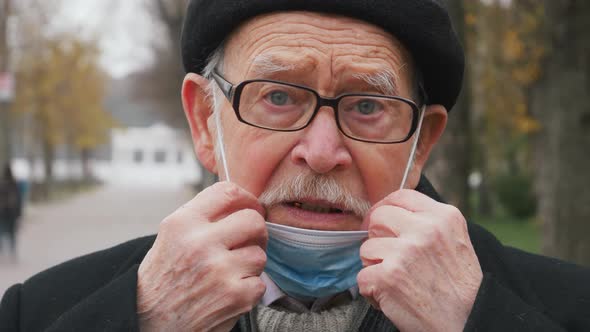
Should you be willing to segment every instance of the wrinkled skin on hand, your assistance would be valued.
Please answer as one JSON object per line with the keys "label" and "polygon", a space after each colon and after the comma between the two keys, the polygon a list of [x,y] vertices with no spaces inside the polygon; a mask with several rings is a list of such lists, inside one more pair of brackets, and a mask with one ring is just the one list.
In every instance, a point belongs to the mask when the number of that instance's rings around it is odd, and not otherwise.
{"label": "wrinkled skin on hand", "polygon": [[259,302],[265,291],[265,285],[260,277],[266,262],[265,250],[268,236],[266,230],[263,208],[254,196],[232,183],[222,182],[206,189],[184,206],[165,219],[161,224],[155,243],[139,267],[137,291],[137,307],[141,331],[230,331],[241,315],[249,311]]}
{"label": "wrinkled skin on hand", "polygon": [[391,194],[374,206],[363,222],[368,229],[369,237],[361,246],[360,253],[364,267],[357,276],[360,294],[369,300],[373,306],[380,310],[402,331],[462,331],[472,308],[483,277],[480,265],[469,238],[466,222],[461,213],[455,207],[437,202],[422,194],[412,190],[401,190]]}

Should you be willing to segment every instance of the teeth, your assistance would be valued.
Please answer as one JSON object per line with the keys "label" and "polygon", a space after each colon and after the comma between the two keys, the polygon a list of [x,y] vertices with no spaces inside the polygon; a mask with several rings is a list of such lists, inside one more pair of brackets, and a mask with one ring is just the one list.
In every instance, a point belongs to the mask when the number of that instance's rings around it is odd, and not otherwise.
{"label": "teeth", "polygon": [[307,204],[303,203],[302,202],[301,207],[302,209],[314,212],[321,213],[330,213],[331,211],[331,209]]}
{"label": "teeth", "polygon": [[298,202],[294,202],[293,205],[294,206],[301,209],[313,212],[320,213],[338,213],[343,211],[337,209],[326,207],[322,207],[304,203]]}

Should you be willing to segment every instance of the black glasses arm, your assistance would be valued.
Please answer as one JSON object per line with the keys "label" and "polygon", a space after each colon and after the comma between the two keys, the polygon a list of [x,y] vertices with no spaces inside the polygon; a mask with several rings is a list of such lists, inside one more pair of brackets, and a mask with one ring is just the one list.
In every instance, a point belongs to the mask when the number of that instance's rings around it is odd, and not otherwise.
{"label": "black glasses arm", "polygon": [[213,78],[216,82],[228,100],[231,101],[234,93],[234,86],[215,71],[213,71],[212,74]]}

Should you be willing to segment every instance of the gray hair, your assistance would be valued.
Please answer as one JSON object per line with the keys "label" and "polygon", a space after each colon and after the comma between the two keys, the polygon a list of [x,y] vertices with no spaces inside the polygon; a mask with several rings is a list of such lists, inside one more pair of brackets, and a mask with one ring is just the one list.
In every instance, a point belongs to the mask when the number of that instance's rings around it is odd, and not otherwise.
{"label": "gray hair", "polygon": [[310,170],[299,173],[292,177],[283,179],[279,182],[271,182],[260,196],[259,200],[263,206],[267,208],[289,201],[293,202],[308,198],[320,198],[330,203],[338,205],[344,212],[352,212],[357,216],[361,218],[365,217],[371,207],[371,203],[367,200],[359,198],[356,196],[336,179],[330,175],[317,174]]}
{"label": "gray hair", "polygon": [[217,134],[218,139],[214,144],[215,155],[218,161],[223,161],[225,167],[227,167],[225,159],[221,157],[224,155],[222,148],[223,140],[223,129],[217,127],[220,126],[220,109],[225,96],[213,78],[213,72],[217,71],[218,73],[223,75],[223,71],[225,50],[225,43],[221,43],[213,53],[209,57],[206,66],[200,74],[209,81],[207,88],[207,98],[210,103],[210,107],[214,113],[216,125],[215,131],[220,130]]}
{"label": "gray hair", "polygon": [[223,75],[223,71],[225,50],[225,43],[221,43],[213,53],[209,57],[206,65],[201,74],[205,78],[210,81],[207,88],[208,97],[211,103],[210,105],[214,112],[217,112],[221,105],[224,97],[223,93],[219,87],[213,79],[213,72],[216,71]]}

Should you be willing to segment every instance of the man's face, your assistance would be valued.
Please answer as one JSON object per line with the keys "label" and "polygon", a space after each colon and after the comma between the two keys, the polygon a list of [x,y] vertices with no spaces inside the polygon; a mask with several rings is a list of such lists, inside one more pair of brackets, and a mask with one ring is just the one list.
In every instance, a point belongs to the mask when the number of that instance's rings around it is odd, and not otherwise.
{"label": "man's face", "polygon": [[[293,12],[260,16],[243,25],[227,40],[223,70],[224,77],[234,84],[250,79],[271,79],[308,86],[323,96],[332,97],[345,93],[392,94],[377,83],[379,79],[371,79],[388,72],[397,96],[413,99],[411,57],[398,41],[389,34],[375,26],[348,18],[300,12]],[[322,107],[311,124],[298,132],[279,132],[256,128],[238,121],[229,103],[224,98],[220,114],[230,179],[257,196],[274,188],[289,187],[283,183],[303,174],[305,178],[317,178],[333,182],[348,195],[371,206],[390,193],[398,189],[410,154],[412,140],[398,144],[375,144],[356,141],[345,137],[338,129],[333,108]],[[322,195],[321,190],[304,191],[296,198],[267,205],[267,221],[303,228],[327,230],[359,230],[364,217]],[[446,113],[441,106],[427,112],[423,137],[415,164],[406,187],[415,188],[423,164],[432,145],[444,128]],[[204,139],[215,143],[216,123],[211,110],[203,103],[194,106],[185,99],[185,109],[200,108],[195,112],[206,115],[207,135],[195,134],[195,123],[190,124],[200,160],[211,160],[209,149],[202,149]],[[204,164],[224,178],[221,161],[217,158],[215,162]],[[195,86],[185,81],[184,91]],[[189,121],[199,116],[189,112]],[[183,91],[184,98],[190,95]]]}

